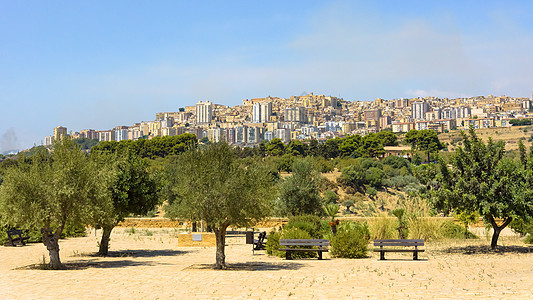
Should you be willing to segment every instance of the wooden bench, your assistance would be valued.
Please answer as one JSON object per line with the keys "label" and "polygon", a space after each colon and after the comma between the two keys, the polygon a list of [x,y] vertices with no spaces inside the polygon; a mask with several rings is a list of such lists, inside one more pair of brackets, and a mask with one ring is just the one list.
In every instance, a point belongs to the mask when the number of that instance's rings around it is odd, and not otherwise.
{"label": "wooden bench", "polygon": [[[291,253],[295,251],[306,252],[318,252],[318,259],[322,261],[322,252],[328,252],[329,240],[325,239],[280,239],[279,246],[285,246],[285,248],[280,248],[279,251],[286,251],[286,259],[288,260],[292,259]],[[319,247],[317,248],[290,248],[293,247],[298,247],[296,246],[303,247]]]}
{"label": "wooden bench", "polygon": [[253,231],[249,231],[245,232],[246,244],[253,244],[252,251],[253,254],[255,250],[266,250],[266,241],[267,235],[266,231],[260,232],[258,237],[256,240],[254,237],[255,232]]}
{"label": "wooden bench", "polygon": [[22,236],[23,232],[22,230],[15,229],[13,230],[7,230],[7,233],[9,241],[4,244],[4,246],[17,246],[18,243],[22,246],[26,245],[25,244],[25,240],[29,240],[29,236]]}
{"label": "wooden bench", "polygon": [[253,239],[254,250],[266,250],[266,244],[265,240],[267,236],[266,231],[262,231],[264,232],[260,232],[258,236],[258,239]]}
{"label": "wooden bench", "polygon": [[[374,240],[374,246],[380,248],[375,248],[373,252],[380,252],[380,260],[385,260],[385,252],[413,252],[413,260],[418,260],[418,253],[426,251],[423,249],[418,249],[419,246],[424,246],[424,239],[381,239],[379,240]],[[401,248],[383,248],[386,247],[415,247],[410,249]]]}

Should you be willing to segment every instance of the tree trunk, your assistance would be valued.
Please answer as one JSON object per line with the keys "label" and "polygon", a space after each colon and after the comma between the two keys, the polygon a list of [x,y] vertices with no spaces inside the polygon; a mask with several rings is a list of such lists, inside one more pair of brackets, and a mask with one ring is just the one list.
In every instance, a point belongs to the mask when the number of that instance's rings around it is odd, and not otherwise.
{"label": "tree trunk", "polygon": [[61,230],[56,230],[56,233],[53,233],[49,230],[43,230],[43,237],[42,235],[43,243],[49,252],[50,262],[50,268],[54,270],[59,270],[64,268],[60,260],[59,251],[59,246],[58,242]]}
{"label": "tree trunk", "polygon": [[215,269],[224,269],[226,268],[225,259],[225,239],[227,224],[226,226],[222,226],[219,228],[213,228],[215,234],[216,240],[216,264]]}
{"label": "tree trunk", "polygon": [[494,250],[496,249],[499,236],[502,230],[512,221],[511,217],[505,219],[503,224],[499,227],[496,222],[492,216],[489,216],[488,218],[492,226],[494,231],[491,242],[491,249]]}
{"label": "tree trunk", "polygon": [[104,226],[102,227],[103,231],[101,241],[99,246],[99,250],[98,255],[105,256],[107,256],[109,247],[110,236],[111,232],[114,227],[113,225]]}

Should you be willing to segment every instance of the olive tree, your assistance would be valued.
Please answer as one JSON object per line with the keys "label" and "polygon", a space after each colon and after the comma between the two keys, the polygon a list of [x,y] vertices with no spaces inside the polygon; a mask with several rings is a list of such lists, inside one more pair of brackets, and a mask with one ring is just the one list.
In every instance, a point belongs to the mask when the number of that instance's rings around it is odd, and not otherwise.
{"label": "olive tree", "polygon": [[216,269],[226,268],[225,257],[225,244],[226,230],[230,225],[246,227],[268,216],[271,205],[271,198],[272,178],[268,169],[260,165],[246,165],[237,160],[231,146],[225,143],[213,143],[202,149],[192,149],[173,159],[166,167],[168,187],[167,194],[169,204],[165,207],[166,215],[172,218],[183,218],[191,220],[201,220],[214,231],[216,238]]}
{"label": "olive tree", "polygon": [[102,237],[99,246],[99,255],[108,255],[110,236],[113,228],[126,217],[132,214],[139,215],[143,215],[154,209],[158,202],[158,182],[148,170],[148,163],[130,151],[123,152],[125,153],[105,154],[95,153],[96,158],[102,168],[107,168],[111,174],[111,179],[108,187],[109,191],[108,195],[112,204],[107,211],[97,211],[94,215],[94,222],[98,225],[102,227]]}
{"label": "olive tree", "polygon": [[107,210],[110,203],[107,196],[106,182],[109,178],[108,173],[99,168],[68,136],[55,143],[51,154],[44,150],[21,162],[16,166],[9,168],[4,171],[3,183],[0,188],[0,211],[5,219],[10,225],[25,228],[41,229],[43,243],[49,252],[51,269],[62,269],[59,253],[59,239],[66,225],[88,224],[93,209]]}

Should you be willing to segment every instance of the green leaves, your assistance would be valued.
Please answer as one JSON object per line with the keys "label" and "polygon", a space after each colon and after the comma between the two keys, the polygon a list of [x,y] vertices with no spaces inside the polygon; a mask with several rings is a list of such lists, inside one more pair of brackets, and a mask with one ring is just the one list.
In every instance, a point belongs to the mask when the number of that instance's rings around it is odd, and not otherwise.
{"label": "green leaves", "polygon": [[[527,164],[525,155],[521,155],[521,161],[517,161],[503,157],[504,151],[504,146],[503,142],[494,143],[490,138],[486,145],[476,135],[472,128],[467,136],[463,131],[464,149],[459,147],[451,160],[452,167],[450,169],[442,159],[440,163],[440,174],[436,177],[442,185],[433,192],[433,202],[438,209],[445,211],[455,210],[461,212],[477,212],[493,225],[495,232],[492,244],[494,249],[499,232],[510,222],[508,218],[533,216],[533,198],[529,197],[524,198],[524,195],[532,195],[531,171],[522,167]],[[495,218],[501,218],[506,220],[502,226],[495,224]]]}
{"label": "green leaves", "polygon": [[204,149],[196,149],[187,151],[167,166],[166,170],[169,187],[166,195],[169,203],[165,208],[167,215],[173,218],[186,218],[190,220],[203,220],[209,225],[217,228],[230,225],[245,226],[269,215],[271,204],[270,200],[272,196],[272,182],[269,170],[263,166],[254,163],[245,166],[237,160],[231,147],[224,143],[214,143],[209,145]]}

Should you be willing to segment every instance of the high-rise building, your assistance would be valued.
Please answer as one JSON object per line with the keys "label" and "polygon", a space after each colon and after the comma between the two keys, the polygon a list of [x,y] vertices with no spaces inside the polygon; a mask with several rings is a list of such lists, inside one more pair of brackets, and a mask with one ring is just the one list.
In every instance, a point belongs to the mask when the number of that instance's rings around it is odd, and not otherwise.
{"label": "high-rise building", "polygon": [[246,144],[248,141],[248,135],[247,126],[239,126],[235,128],[235,143],[238,144]]}
{"label": "high-rise building", "polygon": [[256,144],[260,143],[263,139],[264,128],[258,127],[248,127],[247,132],[247,143],[250,144]]}
{"label": "high-rise building", "polygon": [[51,146],[53,144],[54,140],[54,136],[45,136],[44,143],[45,146]]}
{"label": "high-rise building", "polygon": [[364,117],[365,121],[371,121],[369,120],[378,121],[381,116],[381,109],[371,109],[373,110],[368,110],[364,111]]}
{"label": "high-rise building", "polygon": [[210,141],[218,143],[219,142],[223,139],[224,135],[224,133],[223,129],[219,128],[211,128],[207,130],[207,136]]}
{"label": "high-rise building", "polygon": [[54,140],[57,141],[61,139],[61,137],[63,137],[67,135],[67,128],[65,127],[59,126],[54,128]]}
{"label": "high-rise building", "polygon": [[306,112],[305,107],[287,107],[285,110],[285,121],[294,122],[305,122],[305,120]]}
{"label": "high-rise building", "polygon": [[114,140],[117,141],[128,140],[128,126],[117,126],[113,129],[114,133]]}
{"label": "high-rise building", "polygon": [[196,124],[209,124],[211,121],[213,117],[212,107],[212,103],[210,101],[202,102],[204,101],[199,101],[196,105]]}
{"label": "high-rise building", "polygon": [[289,143],[291,138],[291,130],[289,129],[283,128],[279,128],[274,131],[274,137],[277,138],[281,139],[284,143]]}
{"label": "high-rise building", "polygon": [[253,106],[252,122],[255,123],[265,123],[269,121],[270,117],[272,114],[272,103],[270,102],[264,102],[262,103],[255,103]]}
{"label": "high-rise building", "polygon": [[115,139],[115,131],[113,130],[103,130],[105,131],[100,131],[98,132],[99,136],[99,141],[114,141]]}
{"label": "high-rise building", "polygon": [[87,138],[90,139],[98,139],[98,135],[96,131],[92,129],[88,129],[84,130],[81,130],[80,133],[81,137]]}
{"label": "high-rise building", "polygon": [[425,113],[429,111],[429,105],[427,102],[423,101],[417,101],[412,104],[412,116],[414,120],[424,120],[425,118]]}

